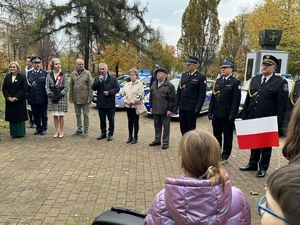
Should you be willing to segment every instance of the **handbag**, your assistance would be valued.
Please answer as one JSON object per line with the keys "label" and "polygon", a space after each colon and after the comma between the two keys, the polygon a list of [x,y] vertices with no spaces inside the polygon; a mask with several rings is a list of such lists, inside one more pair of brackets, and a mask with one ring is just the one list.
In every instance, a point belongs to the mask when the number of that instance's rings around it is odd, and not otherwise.
{"label": "handbag", "polygon": [[147,113],[147,109],[144,104],[139,104],[138,106],[137,104],[136,111],[137,116],[138,115],[142,115]]}

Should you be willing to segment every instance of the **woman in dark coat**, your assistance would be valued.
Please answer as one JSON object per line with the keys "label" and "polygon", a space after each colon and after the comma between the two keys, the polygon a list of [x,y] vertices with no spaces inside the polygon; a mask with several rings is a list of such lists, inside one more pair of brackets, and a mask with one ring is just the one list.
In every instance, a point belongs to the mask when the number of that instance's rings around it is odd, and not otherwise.
{"label": "woman in dark coat", "polygon": [[26,104],[26,98],[27,86],[26,77],[20,73],[20,67],[18,62],[14,61],[9,64],[10,73],[6,75],[3,83],[2,90],[4,96],[6,101],[5,104],[5,121],[9,121],[10,127],[10,135],[14,138],[20,138],[26,136],[25,121],[28,120]]}
{"label": "woman in dark coat", "polygon": [[48,110],[51,111],[51,115],[53,115],[54,122],[56,133],[55,131],[54,138],[58,137],[62,138],[64,135],[64,116],[68,109],[67,93],[68,91],[68,79],[66,74],[61,71],[61,64],[59,58],[53,58],[50,63],[52,71],[47,75],[46,82],[46,92],[48,96]]}

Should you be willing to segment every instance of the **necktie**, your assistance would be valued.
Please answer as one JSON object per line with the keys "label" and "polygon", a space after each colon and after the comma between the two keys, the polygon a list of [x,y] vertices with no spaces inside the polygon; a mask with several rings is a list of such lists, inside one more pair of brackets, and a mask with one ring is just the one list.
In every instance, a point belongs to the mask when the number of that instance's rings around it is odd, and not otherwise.
{"label": "necktie", "polygon": [[223,83],[225,83],[226,79],[224,77],[223,79]]}
{"label": "necktie", "polygon": [[263,81],[261,85],[264,85],[266,82],[266,78],[263,78]]}

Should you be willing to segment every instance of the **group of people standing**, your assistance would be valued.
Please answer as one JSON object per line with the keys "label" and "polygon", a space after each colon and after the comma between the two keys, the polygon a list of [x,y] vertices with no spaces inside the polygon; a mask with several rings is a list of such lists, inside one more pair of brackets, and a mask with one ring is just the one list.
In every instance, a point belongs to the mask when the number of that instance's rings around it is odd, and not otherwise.
{"label": "group of people standing", "polygon": [[2,88],[3,94],[5,98],[5,120],[9,121],[11,138],[23,138],[26,134],[26,130],[25,121],[29,119],[29,128],[36,128],[34,135],[45,135],[48,128],[48,110],[50,111],[54,121],[55,131],[54,138],[58,137],[62,138],[64,135],[64,116],[68,109],[67,95],[68,89],[68,78],[66,74],[61,71],[61,64],[59,58],[53,58],[50,63],[51,68],[51,72],[48,72],[40,68],[41,60],[40,56],[30,56],[26,58],[26,66],[22,73],[18,62],[14,61],[9,64],[9,72],[5,77]]}

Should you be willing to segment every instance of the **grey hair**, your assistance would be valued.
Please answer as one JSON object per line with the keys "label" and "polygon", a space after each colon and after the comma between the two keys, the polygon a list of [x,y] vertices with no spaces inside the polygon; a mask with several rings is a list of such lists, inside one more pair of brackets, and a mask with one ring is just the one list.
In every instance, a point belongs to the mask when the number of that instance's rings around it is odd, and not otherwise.
{"label": "grey hair", "polygon": [[108,68],[108,67],[106,63],[101,63],[100,62],[99,67],[101,66],[105,66],[107,70]]}
{"label": "grey hair", "polygon": [[51,69],[53,69],[55,61],[59,61],[60,63],[60,59],[58,58],[53,58],[50,62]]}

